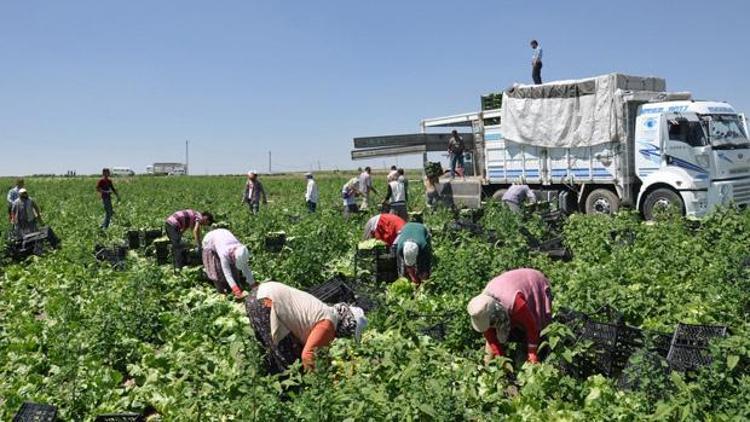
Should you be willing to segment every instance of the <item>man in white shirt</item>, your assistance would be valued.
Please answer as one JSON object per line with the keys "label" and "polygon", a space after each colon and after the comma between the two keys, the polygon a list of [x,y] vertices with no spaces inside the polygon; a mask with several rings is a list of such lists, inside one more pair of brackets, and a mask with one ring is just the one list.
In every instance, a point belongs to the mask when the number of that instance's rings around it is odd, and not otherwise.
{"label": "man in white shirt", "polygon": [[369,207],[369,199],[370,191],[376,194],[378,193],[372,184],[371,169],[368,165],[364,170],[359,177],[359,183],[361,190],[363,196],[362,209],[365,210]]}
{"label": "man in white shirt", "polygon": [[538,85],[542,83],[541,75],[542,63],[542,58],[543,54],[542,49],[539,45],[538,40],[531,40],[530,44],[533,51],[532,56],[532,77],[534,84]]}
{"label": "man in white shirt", "polygon": [[315,181],[312,173],[306,173],[305,176],[307,180],[307,185],[306,189],[305,198],[307,206],[309,213],[313,213],[316,212],[317,203],[319,198],[319,194],[317,185]]}

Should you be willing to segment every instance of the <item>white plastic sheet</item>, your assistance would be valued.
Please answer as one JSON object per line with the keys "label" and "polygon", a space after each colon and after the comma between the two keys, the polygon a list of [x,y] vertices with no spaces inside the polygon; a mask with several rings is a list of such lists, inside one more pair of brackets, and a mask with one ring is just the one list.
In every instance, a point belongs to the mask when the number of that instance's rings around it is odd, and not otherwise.
{"label": "white plastic sheet", "polygon": [[504,92],[501,120],[502,133],[504,138],[517,143],[546,147],[586,147],[605,143],[622,141],[624,130],[622,94],[628,91],[662,92],[666,89],[664,79],[652,77],[640,77],[613,73],[586,79],[554,82],[541,85],[516,85]]}

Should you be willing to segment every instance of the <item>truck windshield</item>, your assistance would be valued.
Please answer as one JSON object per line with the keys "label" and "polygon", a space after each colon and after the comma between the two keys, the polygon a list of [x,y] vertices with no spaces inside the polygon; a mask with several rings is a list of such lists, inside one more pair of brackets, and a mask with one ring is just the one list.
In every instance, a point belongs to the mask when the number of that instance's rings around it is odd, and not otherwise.
{"label": "truck windshield", "polygon": [[701,117],[707,129],[710,143],[714,148],[721,149],[750,148],[750,143],[745,132],[742,124],[738,115],[724,114],[713,114],[711,115],[705,115]]}

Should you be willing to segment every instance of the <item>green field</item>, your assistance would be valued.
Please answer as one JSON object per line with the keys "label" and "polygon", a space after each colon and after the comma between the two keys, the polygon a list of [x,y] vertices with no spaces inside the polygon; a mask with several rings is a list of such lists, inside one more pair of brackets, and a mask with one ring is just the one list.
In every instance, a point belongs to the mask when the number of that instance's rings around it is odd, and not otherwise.
{"label": "green field", "polygon": [[[126,271],[116,271],[93,260],[94,244],[121,242],[129,228],[159,228],[170,213],[185,208],[213,211],[252,250],[251,266],[258,280],[271,279],[306,288],[342,272],[352,276],[352,256],[368,214],[344,221],[340,213],[340,190],[346,174],[320,176],[320,213],[308,216],[304,207],[304,179],[295,176],[262,178],[272,202],[255,217],[240,202],[245,179],[241,177],[203,177],[114,179],[123,200],[116,202],[113,226],[104,234],[98,227],[104,213],[91,178],[26,179],[27,188],[42,208],[44,217],[63,241],[62,249],[21,263],[2,262],[0,273],[0,420],[9,420],[24,401],[57,405],[62,420],[92,420],[98,414],[153,409],[162,420],[194,421],[217,420],[535,420],[747,420],[750,416],[750,267],[750,211],[718,210],[699,224],[671,218],[648,225],[627,212],[614,217],[573,215],[565,222],[564,239],[574,258],[567,263],[530,251],[519,226],[541,237],[546,229],[538,215],[522,219],[491,203],[480,223],[498,233],[496,244],[468,234],[456,234],[444,229],[451,216],[447,211],[425,214],[425,222],[432,231],[435,256],[432,278],[417,290],[403,284],[370,286],[380,307],[369,314],[370,324],[360,344],[340,338],[319,358],[316,371],[304,375],[297,366],[282,376],[265,376],[261,355],[241,303],[217,293],[197,267],[176,272],[139,253],[130,252]],[[585,355],[587,342],[573,343],[567,326],[553,324],[547,334],[550,357],[540,365],[517,364],[506,358],[483,364],[483,337],[471,330],[465,304],[496,274],[521,266],[537,267],[551,279],[554,311],[564,307],[590,313],[607,304],[617,309],[629,325],[659,332],[671,332],[678,322],[729,325],[731,335],[710,345],[714,362],[692,373],[651,370],[638,374],[638,388],[621,389],[616,379],[595,375],[579,379],[560,369]],[[264,233],[281,230],[293,239],[280,254],[263,251]],[[421,185],[411,182],[411,208],[422,209]],[[442,321],[446,330],[442,341],[424,334],[424,330]],[[611,233],[632,233],[631,242]],[[376,187],[383,193],[385,184],[378,175]],[[0,187],[10,187],[11,179],[0,179]]]}

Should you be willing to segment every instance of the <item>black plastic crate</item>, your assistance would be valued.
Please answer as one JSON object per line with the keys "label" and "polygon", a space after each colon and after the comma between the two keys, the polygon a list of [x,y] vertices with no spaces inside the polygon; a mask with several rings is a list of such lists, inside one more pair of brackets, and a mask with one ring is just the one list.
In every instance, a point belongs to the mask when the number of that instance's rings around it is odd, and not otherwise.
{"label": "black plastic crate", "polygon": [[161,237],[162,237],[162,230],[160,229],[154,229],[150,230],[145,230],[143,233],[143,242],[144,246],[148,246],[152,244],[155,240]]}
{"label": "black plastic crate", "polygon": [[53,422],[57,420],[57,407],[49,405],[25,402],[13,418],[13,422]]}
{"label": "black plastic crate", "polygon": [[145,422],[145,419],[143,415],[134,413],[120,413],[118,414],[108,414],[100,415],[96,417],[95,422]]}
{"label": "black plastic crate", "polygon": [[122,269],[125,267],[128,249],[124,246],[105,247],[101,245],[96,245],[94,249],[94,255],[96,260],[100,262],[104,262],[108,263],[117,269]]}
{"label": "black plastic crate", "polygon": [[131,230],[126,233],[126,237],[129,248],[133,250],[139,249],[141,246],[141,237],[142,233],[138,230]]}
{"label": "black plastic crate", "polygon": [[443,321],[438,323],[421,329],[418,331],[422,334],[432,338],[437,341],[443,341],[447,335],[446,325]]}
{"label": "black plastic crate", "polygon": [[182,254],[182,262],[185,266],[189,266],[194,267],[202,265],[202,254],[196,249],[183,248],[176,251],[173,248],[173,254],[178,253]]}
{"label": "black plastic crate", "polygon": [[353,303],[356,301],[354,290],[343,281],[339,279],[334,279],[321,284],[320,284],[308,289],[307,292],[324,302],[330,304],[338,303],[340,302]]}
{"label": "black plastic crate", "polygon": [[264,239],[264,246],[266,251],[271,252],[280,252],[286,244],[287,238],[285,233],[268,233]]}
{"label": "black plastic crate", "polygon": [[713,339],[723,337],[727,335],[727,326],[721,326],[696,325],[684,324],[678,324],[673,336],[667,358],[670,368],[677,371],[689,371],[696,370],[711,363],[712,357],[708,348],[709,342]]}
{"label": "black plastic crate", "polygon": [[154,242],[153,243],[155,256],[158,264],[163,265],[169,263],[169,248],[170,242],[167,240],[159,240]]}

